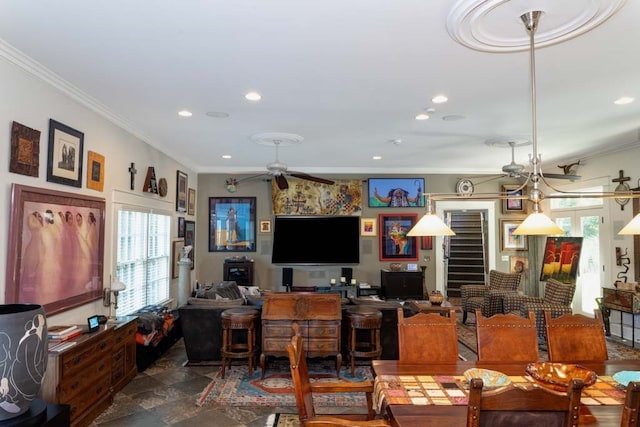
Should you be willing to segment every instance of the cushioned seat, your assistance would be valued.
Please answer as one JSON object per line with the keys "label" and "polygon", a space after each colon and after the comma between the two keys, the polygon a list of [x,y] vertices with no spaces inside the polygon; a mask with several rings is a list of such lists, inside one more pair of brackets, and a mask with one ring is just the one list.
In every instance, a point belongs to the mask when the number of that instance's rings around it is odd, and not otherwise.
{"label": "cushioned seat", "polygon": [[554,279],[550,279],[545,283],[544,297],[538,297],[522,295],[508,295],[503,297],[504,313],[516,313],[526,318],[528,311],[534,312],[536,319],[536,326],[539,338],[543,338],[546,336],[545,327],[544,311],[547,310],[552,318],[558,317],[567,314],[572,314],[572,308],[571,306],[576,287],[576,284],[568,284],[560,282]]}
{"label": "cushioned seat", "polygon": [[489,317],[495,314],[503,313],[502,302],[502,297],[506,295],[517,294],[522,278],[522,274],[518,273],[507,273],[494,270],[489,271],[489,281],[487,285],[464,285],[460,287],[461,293],[461,302],[463,313],[463,323],[466,323],[468,312],[475,314],[476,310],[480,310],[484,317]]}

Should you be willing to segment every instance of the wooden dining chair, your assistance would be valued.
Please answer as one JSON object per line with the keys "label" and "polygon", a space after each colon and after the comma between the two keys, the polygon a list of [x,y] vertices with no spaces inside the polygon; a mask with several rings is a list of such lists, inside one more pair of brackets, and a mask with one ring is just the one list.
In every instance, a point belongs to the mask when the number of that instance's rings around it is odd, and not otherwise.
{"label": "wooden dining chair", "polygon": [[553,319],[550,312],[544,311],[547,344],[549,361],[601,361],[608,360],[608,355],[603,321],[601,312],[596,309],[594,318],[579,314],[566,314]]}
{"label": "wooden dining chair", "polygon": [[426,363],[449,362],[456,362],[458,358],[458,346],[455,310],[450,310],[448,317],[435,313],[419,313],[409,317],[404,317],[403,308],[398,308],[398,339],[399,361],[404,362]]}
{"label": "wooden dining chair", "polygon": [[488,318],[482,316],[481,311],[476,310],[476,328],[478,360],[484,362],[536,362],[539,357],[535,314],[530,311],[526,319],[515,314],[497,314]]}
{"label": "wooden dining chair", "polygon": [[621,420],[620,427],[637,427],[640,425],[638,412],[640,411],[640,382],[629,382],[626,389],[626,395]]}
{"label": "wooden dining chair", "polygon": [[[301,427],[386,427],[390,426],[389,421],[382,419],[375,419],[376,413],[373,407],[373,381],[352,382],[341,381],[310,383],[305,354],[303,347],[303,341],[296,324],[294,328],[294,335],[287,347],[290,363],[290,368]],[[313,403],[313,393],[365,393],[367,404],[367,414],[316,415]]]}
{"label": "wooden dining chair", "polygon": [[573,379],[566,393],[556,392],[540,387],[534,387],[528,388],[509,386],[493,390],[483,391],[483,381],[479,378],[470,379],[470,388],[467,412],[467,427],[501,427],[523,425],[577,427],[579,418],[581,393],[584,386],[582,380]]}

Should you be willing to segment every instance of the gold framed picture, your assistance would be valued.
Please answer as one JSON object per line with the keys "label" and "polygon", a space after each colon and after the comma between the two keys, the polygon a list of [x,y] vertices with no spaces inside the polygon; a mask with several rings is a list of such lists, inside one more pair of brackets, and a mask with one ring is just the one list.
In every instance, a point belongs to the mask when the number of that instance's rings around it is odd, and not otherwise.
{"label": "gold framed picture", "polygon": [[188,191],[188,215],[195,215],[196,192],[197,191],[193,188],[189,188]]}
{"label": "gold framed picture", "polygon": [[95,190],[102,192],[104,187],[105,161],[105,157],[102,155],[92,151],[88,151],[87,170],[87,188]]}
{"label": "gold framed picture", "polygon": [[377,218],[360,218],[360,232],[361,236],[377,236]]}

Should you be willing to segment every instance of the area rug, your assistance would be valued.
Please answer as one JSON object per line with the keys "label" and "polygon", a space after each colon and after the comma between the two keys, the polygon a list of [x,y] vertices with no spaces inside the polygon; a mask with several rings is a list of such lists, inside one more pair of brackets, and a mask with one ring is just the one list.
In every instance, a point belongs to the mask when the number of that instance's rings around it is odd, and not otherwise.
{"label": "area rug", "polygon": [[[261,369],[254,370],[253,375],[249,378],[247,365],[233,366],[227,369],[223,380],[220,371],[203,391],[196,402],[197,406],[210,406],[214,407],[233,406],[296,407],[294,392],[288,365],[277,360],[269,365],[264,379],[261,379]],[[314,395],[314,406],[319,407],[367,406],[364,393],[319,393]],[[334,381],[338,380],[335,373],[335,361],[324,359],[318,362],[310,358],[309,367],[311,382],[328,381]],[[351,376],[350,369],[343,367],[340,374],[340,380],[349,382],[369,380],[373,378],[370,366],[356,366],[355,376]]]}
{"label": "area rug", "polygon": [[[607,347],[608,355],[610,360],[635,360],[640,359],[640,350],[632,348],[632,347],[607,339]],[[457,323],[458,341],[477,354],[477,346],[476,329],[474,324],[463,325],[460,320]],[[547,352],[545,346],[541,345],[539,349],[540,360],[547,360]]]}

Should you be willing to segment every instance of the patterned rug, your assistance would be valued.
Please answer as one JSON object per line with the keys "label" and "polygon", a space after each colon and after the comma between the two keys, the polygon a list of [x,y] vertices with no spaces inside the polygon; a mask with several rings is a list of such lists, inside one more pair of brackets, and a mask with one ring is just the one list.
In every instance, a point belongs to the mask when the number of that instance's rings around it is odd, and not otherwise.
{"label": "patterned rug", "polygon": [[[261,379],[261,369],[254,370],[253,375],[249,378],[247,365],[233,366],[227,369],[223,380],[220,371],[203,391],[196,403],[199,406],[213,406],[217,407],[228,406],[296,407],[295,398],[287,359],[286,364],[279,360],[275,360],[269,364],[264,380]],[[314,394],[314,404],[318,407],[366,406],[365,396],[361,393],[328,393],[326,394]],[[309,369],[311,381],[336,381],[334,361],[327,359],[318,360],[309,359]],[[370,366],[356,366],[355,376],[351,376],[350,369],[343,366],[340,375],[340,380],[353,382],[373,379]]]}
{"label": "patterned rug", "polygon": [[[640,349],[635,349],[631,347],[607,338],[607,347],[608,355],[610,360],[635,360],[640,359]],[[458,340],[471,351],[477,354],[477,348],[476,329],[474,324],[463,325],[459,319],[457,324]],[[547,353],[544,345],[539,346],[539,353],[541,360],[547,360]]]}

